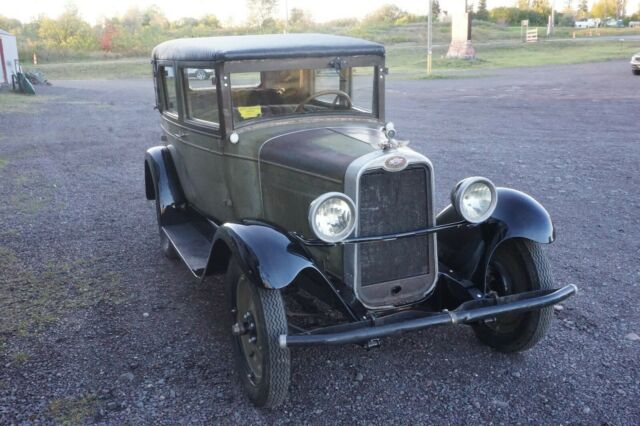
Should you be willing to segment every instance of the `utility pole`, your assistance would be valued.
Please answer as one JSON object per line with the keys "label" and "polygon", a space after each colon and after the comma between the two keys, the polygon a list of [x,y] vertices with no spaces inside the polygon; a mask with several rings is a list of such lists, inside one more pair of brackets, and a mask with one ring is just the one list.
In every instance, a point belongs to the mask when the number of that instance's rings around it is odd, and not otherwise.
{"label": "utility pole", "polygon": [[285,6],[285,20],[284,33],[287,34],[288,32],[288,27],[289,13],[288,4],[288,0],[285,0],[284,4]]}
{"label": "utility pole", "polygon": [[432,71],[432,39],[433,11],[433,0],[429,0],[428,24],[427,45],[428,52],[427,59],[427,75],[431,77]]}
{"label": "utility pole", "polygon": [[551,14],[550,31],[550,35],[553,36],[554,35],[555,25],[555,0],[552,0],[551,5]]}

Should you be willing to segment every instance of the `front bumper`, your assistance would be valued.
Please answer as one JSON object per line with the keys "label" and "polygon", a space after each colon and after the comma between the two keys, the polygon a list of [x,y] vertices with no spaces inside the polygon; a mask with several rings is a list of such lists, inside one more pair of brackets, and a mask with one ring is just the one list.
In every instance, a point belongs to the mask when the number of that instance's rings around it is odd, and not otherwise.
{"label": "front bumper", "polygon": [[314,330],[297,334],[279,335],[279,343],[280,347],[302,346],[322,344],[333,344],[363,343],[403,332],[419,330],[432,326],[454,324],[467,324],[511,313],[518,313],[536,310],[559,303],[576,293],[578,289],[575,285],[570,284],[559,289],[534,291],[501,297],[487,298],[465,302],[453,311],[444,311],[436,313],[430,313],[410,311],[401,312],[373,320],[353,322]]}
{"label": "front bumper", "polygon": [[640,62],[632,61],[630,63],[632,69],[635,70],[640,70]]}

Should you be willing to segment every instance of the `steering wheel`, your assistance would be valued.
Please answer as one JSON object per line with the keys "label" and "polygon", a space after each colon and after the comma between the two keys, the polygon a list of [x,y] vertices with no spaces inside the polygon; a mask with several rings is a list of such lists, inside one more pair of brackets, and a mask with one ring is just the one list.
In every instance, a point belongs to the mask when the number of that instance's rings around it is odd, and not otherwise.
{"label": "steering wheel", "polygon": [[347,108],[352,108],[352,101],[350,97],[346,92],[339,90],[323,90],[315,93],[311,95],[298,104],[295,110],[296,113],[300,113],[304,111],[304,106],[308,104],[312,100],[318,97],[328,95],[335,94],[336,96],[332,104],[333,109],[336,109],[338,99],[342,97],[346,100],[346,104]]}

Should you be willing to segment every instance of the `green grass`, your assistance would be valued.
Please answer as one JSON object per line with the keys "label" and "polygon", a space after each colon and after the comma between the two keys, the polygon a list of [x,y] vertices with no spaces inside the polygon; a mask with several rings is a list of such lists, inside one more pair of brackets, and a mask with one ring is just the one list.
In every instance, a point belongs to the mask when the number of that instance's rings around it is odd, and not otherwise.
{"label": "green grass", "polygon": [[[433,58],[433,69],[435,74],[458,74],[462,71],[467,71],[477,69],[491,69],[584,63],[630,58],[632,54],[640,50],[640,42],[598,41],[590,42],[556,41],[554,42],[541,42],[533,44],[514,44],[503,46],[476,46],[477,59],[473,61],[450,59],[445,58],[446,48],[434,49]],[[387,64],[391,72],[391,77],[414,78],[423,78],[426,73],[426,54],[427,50],[425,46],[392,46],[388,48]]]}
{"label": "green grass", "polygon": [[[0,113],[9,112],[32,112],[38,109],[40,105],[47,100],[45,97],[39,96],[32,96],[9,91],[4,92],[0,92]],[[38,86],[36,86],[36,95],[38,90]]]}
{"label": "green grass", "polygon": [[56,399],[50,402],[48,408],[49,415],[58,423],[64,425],[75,425],[83,423],[90,417],[94,415],[97,409],[97,397],[93,393],[76,398],[64,398]]}
{"label": "green grass", "polygon": [[[485,22],[474,22],[473,38],[478,54],[478,60],[473,62],[443,59],[450,40],[450,24],[436,24],[433,31],[434,53],[434,70],[439,73],[449,74],[461,70],[580,63],[626,58],[640,49],[638,40],[622,42],[618,41],[630,35],[640,35],[640,28],[606,28],[593,30],[557,27],[554,38],[548,41],[544,36],[546,28],[539,28],[540,43],[525,45],[520,42],[521,32],[520,27],[507,27]],[[405,78],[422,78],[426,67],[426,26],[423,22],[394,26],[359,25],[348,28],[336,28],[328,32],[360,37],[384,43],[387,47],[388,63],[393,75],[401,74]],[[111,58],[104,60],[80,60],[72,62],[42,64],[36,67],[50,80],[71,79],[94,79],[151,78],[150,58],[135,58],[115,59]],[[599,36],[616,37],[611,40],[601,40]],[[4,105],[0,95],[0,109]],[[576,40],[571,39],[575,31]]]}
{"label": "green grass", "polygon": [[90,61],[69,62],[44,64],[36,66],[25,67],[25,69],[32,70],[36,69],[42,71],[48,80],[101,79],[145,78],[151,78],[152,72],[149,58],[128,58],[126,59]]}
{"label": "green grass", "polygon": [[11,249],[0,246],[0,268],[5,277],[0,290],[0,336],[38,336],[51,325],[75,310],[88,308],[104,300],[116,304],[125,300],[125,294],[118,275],[114,272],[96,273],[97,259],[60,259],[41,265],[28,265]]}

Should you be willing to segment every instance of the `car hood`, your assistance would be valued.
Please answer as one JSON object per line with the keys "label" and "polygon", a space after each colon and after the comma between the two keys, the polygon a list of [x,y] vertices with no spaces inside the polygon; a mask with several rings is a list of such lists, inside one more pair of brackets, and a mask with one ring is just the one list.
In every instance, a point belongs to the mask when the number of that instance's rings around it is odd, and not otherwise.
{"label": "car hood", "polygon": [[385,140],[383,133],[377,128],[359,127],[325,127],[321,128],[301,130],[274,137],[265,142],[260,149],[259,158],[260,163],[273,165],[342,183],[347,168],[352,161],[361,156],[379,149],[379,144]]}

